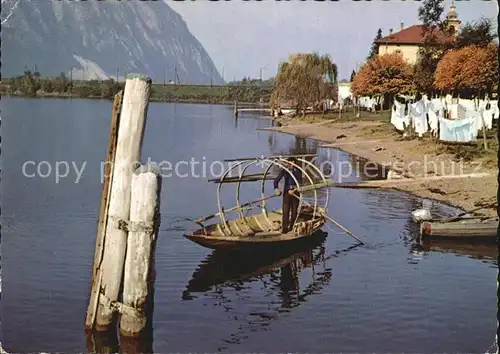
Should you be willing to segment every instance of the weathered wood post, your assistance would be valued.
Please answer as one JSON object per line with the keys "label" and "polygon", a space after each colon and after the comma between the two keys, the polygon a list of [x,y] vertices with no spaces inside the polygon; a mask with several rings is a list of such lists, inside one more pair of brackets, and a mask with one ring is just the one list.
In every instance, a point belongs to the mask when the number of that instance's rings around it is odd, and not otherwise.
{"label": "weathered wood post", "polygon": [[238,119],[238,105],[237,101],[234,101],[234,115],[235,119]]}
{"label": "weathered wood post", "polygon": [[110,191],[110,186],[112,179],[113,167],[115,159],[116,147],[119,124],[119,119],[123,94],[121,90],[114,98],[110,128],[110,134],[108,142],[108,147],[103,178],[103,184],[97,232],[92,276],[90,297],[89,304],[86,316],[85,326],[87,330],[93,329],[99,300],[99,291],[101,283],[101,266],[104,244],[105,231],[108,219],[108,211]]}
{"label": "weathered wood post", "polygon": [[132,193],[130,213],[130,220],[128,226],[129,231],[125,264],[123,294],[123,303],[127,310],[122,312],[120,324],[120,335],[130,337],[139,337],[147,327],[147,321],[151,314],[149,306],[152,290],[151,274],[153,265],[154,251],[160,223],[160,210],[161,176],[159,167],[151,164],[142,166],[135,171],[132,178]]}
{"label": "weathered wood post", "polygon": [[127,242],[127,231],[123,226],[128,221],[130,214],[131,188],[132,174],[134,170],[134,164],[138,163],[140,157],[148,106],[151,90],[151,78],[132,74],[127,77],[122,105],[116,151],[108,213],[109,220],[106,226],[103,258],[102,265],[102,279],[100,299],[98,308],[96,330],[100,331],[108,329],[113,324],[116,312],[113,306],[118,299],[121,287]]}

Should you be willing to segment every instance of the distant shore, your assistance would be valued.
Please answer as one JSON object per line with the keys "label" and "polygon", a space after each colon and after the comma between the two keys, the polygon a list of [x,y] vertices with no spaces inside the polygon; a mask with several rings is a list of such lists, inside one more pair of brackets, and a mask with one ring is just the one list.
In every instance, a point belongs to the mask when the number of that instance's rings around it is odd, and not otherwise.
{"label": "distant shore", "polygon": [[[0,96],[34,99],[54,98],[59,99],[79,99],[102,100],[106,100],[111,101],[114,99],[110,97],[94,96],[82,96],[77,94],[61,93],[39,93],[35,96],[27,95],[20,93],[14,93],[0,92]],[[205,104],[228,105],[233,106],[234,102],[232,101],[203,99],[163,99],[155,97],[150,98],[150,102],[161,103],[168,103],[191,104]],[[263,107],[267,108],[268,105],[256,102],[238,102],[238,106]]]}
{"label": "distant shore", "polygon": [[[228,105],[237,102],[239,107],[243,105],[254,107],[269,101],[273,87],[272,82],[243,79],[244,80],[223,85],[171,84],[151,83],[151,102],[210,104],[219,104]],[[0,82],[0,95],[33,98],[52,98],[113,99],[114,95],[124,88],[125,83],[116,81],[112,79],[102,80],[75,80],[68,78],[63,74],[57,77],[46,77],[27,71],[22,75],[9,78],[3,78]]]}
{"label": "distant shore", "polygon": [[[407,140],[390,125],[390,112],[375,113],[361,112],[361,120],[352,113],[346,113],[339,119],[338,114],[314,115],[293,118],[285,116],[276,119],[283,126],[266,128],[262,130],[271,130],[309,138],[323,142],[323,147],[331,147],[356,155],[383,166],[404,177],[410,178],[444,176],[455,174],[490,173],[487,177],[475,178],[433,179],[417,184],[402,184],[394,189],[410,193],[423,198],[433,199],[464,210],[472,210],[478,206],[495,202],[497,186],[496,151],[494,132],[490,132],[489,143],[490,147],[488,152],[482,151],[482,141],[465,147],[442,144],[425,137]],[[478,214],[489,216],[496,216],[496,208],[482,209]],[[466,157],[464,162],[457,162],[459,155]]]}

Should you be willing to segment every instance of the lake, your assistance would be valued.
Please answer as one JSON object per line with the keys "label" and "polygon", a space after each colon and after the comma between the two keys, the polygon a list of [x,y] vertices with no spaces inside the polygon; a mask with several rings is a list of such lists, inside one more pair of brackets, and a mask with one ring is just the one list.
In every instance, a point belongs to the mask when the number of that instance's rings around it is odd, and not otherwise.
{"label": "lake", "polygon": [[[274,132],[256,130],[271,126],[271,120],[245,111],[235,122],[231,106],[150,103],[142,154],[142,161],[169,162],[174,173],[163,180],[161,207],[162,218],[156,253],[156,274],[152,347],[155,352],[460,352],[485,352],[496,334],[496,262],[484,257],[495,252],[496,246],[469,250],[452,243],[423,247],[417,243],[418,225],[412,221],[410,212],[421,206],[421,199],[393,191],[343,189],[330,189],[329,215],[366,242],[365,246],[353,247],[355,241],[330,223],[324,227],[326,238],[313,247],[280,259],[264,256],[260,259],[225,259],[184,238],[183,234],[197,227],[183,219],[202,217],[217,211],[216,185],[207,181],[220,175],[223,159],[307,152],[318,153],[322,162],[329,161],[334,168],[333,178],[339,178],[338,164],[349,167],[357,160],[342,151],[322,148],[316,142]],[[84,330],[101,189],[101,161],[105,160],[112,101],[91,100],[25,99],[2,97],[2,288],[2,344],[8,352],[84,352],[88,350]],[[235,185],[223,185],[222,202],[227,209],[235,204]],[[257,182],[242,186],[242,201],[260,198]],[[434,203],[433,212],[437,215],[453,215],[453,208]],[[344,180],[357,180],[364,177],[350,174]],[[280,206],[276,198],[269,205]]]}

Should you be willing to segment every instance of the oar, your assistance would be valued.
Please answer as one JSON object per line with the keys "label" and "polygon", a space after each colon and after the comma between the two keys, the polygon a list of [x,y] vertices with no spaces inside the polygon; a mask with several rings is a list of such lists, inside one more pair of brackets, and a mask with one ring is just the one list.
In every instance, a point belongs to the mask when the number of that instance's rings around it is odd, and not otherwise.
{"label": "oar", "polygon": [[[236,206],[226,210],[224,210],[224,213],[230,212],[236,210],[240,208],[243,208],[253,204],[267,200],[278,196],[276,195],[272,195],[270,196],[264,197],[257,200],[245,203],[240,206]],[[199,224],[205,221],[221,215],[221,214],[222,213],[218,212],[207,216],[206,217],[195,220],[194,222]]]}
{"label": "oar", "polygon": [[322,214],[324,217],[333,223],[342,230],[358,241],[360,244],[364,245],[365,243],[352,234],[352,233],[327,215],[326,214]]}
{"label": "oar", "polygon": [[[330,221],[342,230],[358,241],[358,242],[363,245],[366,244],[351,233],[353,232],[351,232],[334,220],[327,215],[322,213],[321,215]],[[300,198],[294,193],[290,195],[292,195],[298,199],[300,200]],[[311,204],[304,200],[302,201],[304,202],[310,206],[312,206]]]}
{"label": "oar", "polygon": [[438,220],[440,221],[449,222],[454,221],[459,219],[463,216],[469,213],[471,213],[479,210],[488,208],[496,205],[497,203],[498,202],[493,202],[493,203],[486,205],[481,206],[472,210],[463,212],[454,217],[453,217],[446,219]]}

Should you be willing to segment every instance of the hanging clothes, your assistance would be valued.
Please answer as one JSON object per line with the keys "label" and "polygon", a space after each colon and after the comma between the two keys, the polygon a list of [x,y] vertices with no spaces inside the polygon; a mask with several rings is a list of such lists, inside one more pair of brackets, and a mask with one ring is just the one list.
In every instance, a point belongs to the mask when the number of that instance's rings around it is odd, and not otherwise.
{"label": "hanging clothes", "polygon": [[457,103],[453,103],[451,104],[447,104],[447,110],[449,114],[448,119],[465,119],[466,115],[466,110],[468,109],[462,105]]}
{"label": "hanging clothes", "polygon": [[396,100],[394,100],[392,108],[391,117],[391,123],[396,129],[400,131],[404,131],[405,113],[405,105],[400,103]]}
{"label": "hanging clothes", "polygon": [[498,105],[498,101],[494,100],[496,101],[493,101],[492,105],[494,110],[493,113],[493,119],[498,119],[500,114],[500,110]]}
{"label": "hanging clothes", "polygon": [[410,113],[409,115],[411,119],[416,133],[421,137],[429,130],[427,121],[426,114],[425,104],[423,98],[421,100],[410,105]]}
{"label": "hanging clothes", "polygon": [[470,119],[452,120],[440,118],[439,121],[440,126],[439,137],[440,141],[457,142],[469,142],[477,140],[477,134],[476,121],[474,118]]}
{"label": "hanging clothes", "polygon": [[[487,129],[491,129],[492,127],[494,111],[494,108],[491,102],[487,101],[486,103],[485,101],[484,107],[481,112],[481,117],[485,124]],[[481,126],[480,130],[482,128],[482,124]]]}
{"label": "hanging clothes", "polygon": [[446,105],[450,105],[453,104],[453,97],[449,94],[448,93],[445,97],[445,99]]}
{"label": "hanging clothes", "polygon": [[434,99],[429,102],[428,108],[429,126],[429,127],[433,136],[437,136],[438,131],[439,117],[444,118],[444,109],[442,101],[439,99]]}
{"label": "hanging clothes", "polygon": [[466,109],[475,110],[477,109],[477,106],[475,100],[465,99],[459,99],[459,104],[466,108]]}
{"label": "hanging clothes", "polygon": [[465,114],[465,120],[469,120],[474,121],[476,132],[483,129],[483,118],[481,112],[475,109],[466,109]]}

